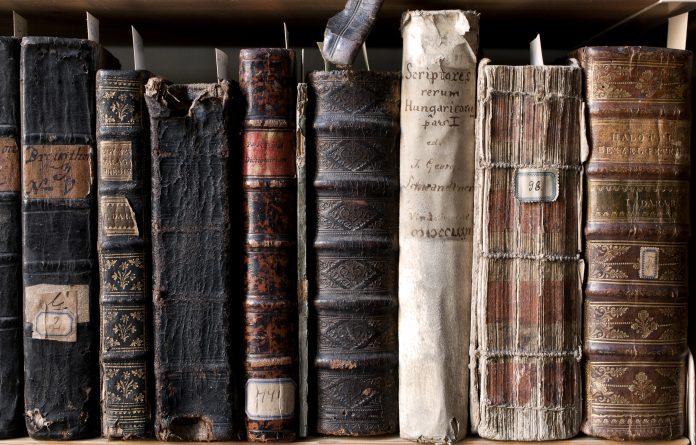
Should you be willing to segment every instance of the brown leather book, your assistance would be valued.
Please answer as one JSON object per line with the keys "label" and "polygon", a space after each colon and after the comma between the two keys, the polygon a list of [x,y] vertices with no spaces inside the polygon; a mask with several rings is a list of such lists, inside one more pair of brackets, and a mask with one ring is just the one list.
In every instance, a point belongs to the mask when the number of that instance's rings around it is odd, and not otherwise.
{"label": "brown leather book", "polygon": [[687,251],[690,223],[689,217],[691,53],[686,51],[643,47],[586,47],[577,52],[585,73],[590,153],[586,169],[586,197],[585,253],[587,263],[584,313],[585,391],[586,411],[582,429],[587,435],[625,440],[672,439],[684,434],[686,328],[687,318]]}
{"label": "brown leather book", "polygon": [[256,49],[245,49],[240,52],[240,87],[246,106],[242,137],[242,167],[245,219],[245,296],[244,303],[245,325],[245,406],[247,437],[248,441],[293,441],[297,434],[297,384],[298,380],[297,329],[297,231],[295,159],[295,92],[294,53],[291,49]]}
{"label": "brown leather book", "polygon": [[321,434],[352,436],[372,435],[396,432],[398,427],[397,380],[397,291],[398,245],[399,73],[339,71],[316,71],[309,74],[310,127],[312,132],[308,140],[308,164],[313,180],[308,207],[308,224],[313,224],[308,236],[313,243],[308,272],[313,308],[316,316],[313,321],[314,335],[314,393],[313,402],[316,431]]}
{"label": "brown leather book", "polygon": [[474,210],[474,272],[472,290],[472,414],[479,436],[499,440],[555,440],[568,438],[578,434],[581,420],[581,366],[579,361],[581,337],[581,286],[580,229],[582,186],[581,144],[582,72],[574,59],[569,66],[498,66],[483,60],[479,66],[475,199]]}

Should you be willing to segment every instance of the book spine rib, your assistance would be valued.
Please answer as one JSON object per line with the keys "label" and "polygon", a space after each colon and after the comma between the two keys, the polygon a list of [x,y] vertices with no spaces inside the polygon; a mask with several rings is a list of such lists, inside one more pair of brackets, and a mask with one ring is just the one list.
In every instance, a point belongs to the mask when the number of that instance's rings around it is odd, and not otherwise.
{"label": "book spine rib", "polygon": [[297,435],[297,384],[298,380],[297,323],[297,240],[295,138],[295,93],[294,52],[283,49],[247,49],[240,52],[240,88],[247,105],[242,134],[243,160],[242,168],[245,217],[245,299],[244,304],[245,326],[245,406],[247,439],[251,441],[293,441]]}
{"label": "book spine rib", "polygon": [[98,198],[98,251],[100,271],[101,366],[102,430],[104,437],[111,439],[133,439],[146,437],[151,429],[148,386],[151,375],[150,365],[149,307],[151,303],[149,225],[150,154],[149,119],[143,98],[144,86],[150,74],[143,71],[103,71],[98,71],[96,85],[97,115]]}
{"label": "book spine rib", "polygon": [[313,240],[313,261],[310,286],[316,317],[313,321],[315,332],[314,380],[316,391],[316,430],[321,434],[358,436],[394,433],[398,429],[397,332],[397,239],[398,197],[399,78],[396,73],[333,71],[311,73],[309,84],[310,102],[314,108],[312,127],[313,203],[308,213],[315,227]]}

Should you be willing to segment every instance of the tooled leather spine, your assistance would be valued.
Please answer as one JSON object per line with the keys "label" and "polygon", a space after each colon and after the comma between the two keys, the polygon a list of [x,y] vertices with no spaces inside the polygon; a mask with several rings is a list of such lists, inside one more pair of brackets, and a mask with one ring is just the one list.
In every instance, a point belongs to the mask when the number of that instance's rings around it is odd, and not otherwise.
{"label": "tooled leather spine", "polygon": [[311,111],[311,134],[308,140],[308,176],[313,178],[308,207],[309,238],[313,241],[308,272],[313,312],[313,380],[315,391],[312,401],[315,408],[315,430],[321,434],[360,436],[394,433],[398,429],[397,323],[398,241],[399,77],[398,73],[339,71],[316,71],[309,74],[308,91]]}
{"label": "tooled leather spine", "polygon": [[99,70],[96,81],[98,170],[97,175],[99,216],[98,223],[98,251],[100,271],[100,293],[101,345],[100,366],[102,381],[102,435],[109,439],[130,439],[147,437],[151,430],[150,400],[151,370],[150,310],[151,300],[149,192],[150,188],[150,156],[149,119],[143,95],[145,83],[152,74],[146,71],[123,71]]}
{"label": "tooled leather spine", "polygon": [[291,49],[245,49],[240,52],[240,88],[246,103],[246,114],[243,122],[242,141],[242,167],[245,220],[245,277],[244,281],[245,347],[245,406],[247,439],[251,441],[293,441],[297,435],[298,391],[297,282],[297,235],[295,151],[295,92],[294,53]]}
{"label": "tooled leather spine", "polygon": [[642,47],[589,47],[579,50],[579,58],[585,74],[590,156],[586,168],[586,197],[585,251],[587,264],[584,313],[585,388],[586,413],[582,429],[586,434],[616,440],[674,439],[683,435],[686,376],[688,242],[690,228],[689,193],[691,111],[690,107],[692,54],[687,51]]}

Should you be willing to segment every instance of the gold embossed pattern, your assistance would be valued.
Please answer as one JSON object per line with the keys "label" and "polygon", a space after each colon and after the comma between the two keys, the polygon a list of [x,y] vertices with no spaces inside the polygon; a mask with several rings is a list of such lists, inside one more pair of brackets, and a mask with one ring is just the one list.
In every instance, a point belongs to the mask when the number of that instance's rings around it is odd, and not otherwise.
{"label": "gold embossed pattern", "polygon": [[690,122],[685,120],[647,119],[622,119],[606,118],[596,120],[590,128],[590,134],[593,142],[592,161],[599,162],[630,163],[640,162],[648,164],[653,163],[666,164],[689,165],[690,161]]}
{"label": "gold embossed pattern", "polygon": [[628,348],[635,348],[635,345],[667,344],[671,343],[682,344],[686,343],[686,319],[683,315],[687,309],[686,304],[680,303],[661,303],[599,302],[586,302],[585,307],[587,323],[585,327],[585,340],[594,343],[610,343],[626,344]]}
{"label": "gold embossed pattern", "polygon": [[118,141],[104,140],[98,142],[99,162],[100,166],[99,171],[101,181],[129,181],[133,180],[133,172],[132,145],[131,141]]}
{"label": "gold embossed pattern", "polygon": [[683,362],[596,362],[588,362],[586,366],[586,379],[588,383],[587,398],[587,421],[592,428],[600,428],[615,436],[621,436],[631,432],[645,436],[670,436],[670,430],[683,426],[684,412],[683,404],[684,390],[683,384],[685,371]]}
{"label": "gold embossed pattern", "polygon": [[100,202],[100,211],[102,227],[107,236],[113,236],[126,235],[139,236],[139,232],[135,214],[126,196],[118,196],[101,197]]}
{"label": "gold embossed pattern", "polygon": [[616,240],[618,241],[593,241],[587,242],[587,255],[589,266],[589,280],[595,282],[636,284],[641,285],[663,285],[668,284],[686,286],[688,245],[684,243],[664,243],[654,244],[638,241],[631,242]]}
{"label": "gold embossed pattern", "polygon": [[105,127],[129,127],[142,125],[142,111],[143,85],[140,80],[133,80],[110,78],[108,82],[103,83],[100,87],[101,91],[97,105],[99,107],[100,117],[99,125]]}
{"label": "gold embossed pattern", "polygon": [[647,223],[688,224],[689,220],[688,204],[689,188],[689,181],[669,180],[654,181],[637,179],[609,180],[588,178],[588,208],[586,217],[588,223],[604,222],[609,223]]}
{"label": "gold embossed pattern", "polygon": [[601,102],[606,101],[616,102],[641,100],[645,102],[662,103],[684,102],[687,98],[689,89],[690,79],[688,71],[683,69],[683,63],[678,61],[644,60],[637,63],[626,57],[620,57],[594,59],[587,67],[588,77],[592,80],[587,83],[587,97],[589,101]]}

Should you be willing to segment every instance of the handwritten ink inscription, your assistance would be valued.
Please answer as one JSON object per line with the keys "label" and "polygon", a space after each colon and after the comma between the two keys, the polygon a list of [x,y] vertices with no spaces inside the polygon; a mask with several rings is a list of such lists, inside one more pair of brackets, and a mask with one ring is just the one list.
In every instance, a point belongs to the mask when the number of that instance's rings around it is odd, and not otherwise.
{"label": "handwritten ink inscription", "polygon": [[642,279],[649,279],[653,280],[658,278],[659,274],[659,249],[655,247],[641,247],[640,252],[640,260],[639,277]]}
{"label": "handwritten ink inscription", "polygon": [[246,382],[246,406],[245,410],[248,418],[254,420],[259,420],[288,419],[294,417],[296,385],[292,379],[283,378],[281,379],[251,379]]}
{"label": "handwritten ink inscription", "polygon": [[28,199],[82,199],[89,195],[91,187],[91,147],[87,145],[29,145],[24,147],[23,158],[23,196]]}
{"label": "handwritten ink inscription", "polygon": [[557,199],[559,192],[559,187],[558,172],[555,170],[524,168],[516,171],[515,196],[518,201],[530,203],[545,202],[552,202]]}
{"label": "handwritten ink inscription", "polygon": [[88,285],[37,285],[25,288],[25,321],[32,324],[32,338],[36,339],[66,342],[77,342],[77,325],[79,321],[85,322],[89,321],[88,308]]}
{"label": "handwritten ink inscription", "polygon": [[0,192],[18,192],[20,189],[20,175],[19,150],[15,138],[9,137],[0,138]]}
{"label": "handwritten ink inscription", "polygon": [[421,58],[410,54],[411,60],[404,60],[402,80],[403,89],[401,110],[402,146],[402,167],[400,177],[402,196],[402,209],[409,209],[400,216],[404,236],[417,239],[435,239],[457,241],[471,240],[473,229],[471,214],[474,186],[473,152],[474,138],[474,122],[476,113],[475,90],[476,79],[474,70],[475,60],[469,60],[462,54],[449,54],[446,60],[438,56]]}
{"label": "handwritten ink inscription", "polygon": [[129,181],[133,179],[132,145],[130,141],[100,141],[98,145],[99,160],[100,166],[100,179],[107,181]]}

